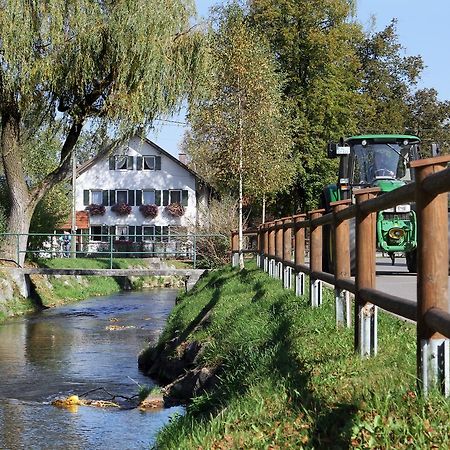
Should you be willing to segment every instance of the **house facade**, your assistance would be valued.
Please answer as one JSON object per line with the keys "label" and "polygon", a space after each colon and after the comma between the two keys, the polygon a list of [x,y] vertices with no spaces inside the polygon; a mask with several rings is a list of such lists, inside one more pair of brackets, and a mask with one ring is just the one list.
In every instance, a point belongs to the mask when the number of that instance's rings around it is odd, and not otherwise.
{"label": "house facade", "polygon": [[136,136],[112,154],[92,163],[88,163],[80,169],[76,186],[76,211],[88,211],[89,217],[88,231],[90,242],[106,242],[112,234],[114,239],[135,242],[167,241],[176,234],[184,234],[195,229],[201,220],[199,209],[205,210],[208,202],[208,188],[185,164],[161,148],[150,140]]}

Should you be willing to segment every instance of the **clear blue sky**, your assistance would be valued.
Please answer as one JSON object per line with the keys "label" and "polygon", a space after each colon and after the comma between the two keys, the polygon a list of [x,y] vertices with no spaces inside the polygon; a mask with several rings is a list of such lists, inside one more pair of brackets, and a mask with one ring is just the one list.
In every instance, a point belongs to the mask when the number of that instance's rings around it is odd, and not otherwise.
{"label": "clear blue sky", "polygon": [[[372,16],[376,17],[375,30],[383,29],[393,18],[397,18],[397,30],[400,42],[405,48],[405,55],[421,55],[426,66],[418,87],[434,88],[438,91],[440,100],[450,100],[450,0],[357,0],[357,17],[367,30],[372,26]],[[159,131],[149,137],[166,150],[174,155],[178,155],[178,148],[184,132],[184,126],[166,123],[167,124],[159,126]],[[198,14],[207,18],[209,7],[219,2],[211,0],[196,0]],[[184,116],[172,118],[173,120],[184,121]]]}

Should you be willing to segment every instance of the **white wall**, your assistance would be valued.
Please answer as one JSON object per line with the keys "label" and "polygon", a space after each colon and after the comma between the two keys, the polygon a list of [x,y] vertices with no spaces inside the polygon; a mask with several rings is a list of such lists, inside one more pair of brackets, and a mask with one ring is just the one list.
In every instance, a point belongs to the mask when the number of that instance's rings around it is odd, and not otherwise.
{"label": "white wall", "polygon": [[152,219],[145,218],[139,211],[139,206],[132,207],[132,213],[127,216],[119,216],[111,211],[111,207],[107,206],[104,216],[90,216],[90,225],[157,225],[162,226],[173,225],[190,226],[196,223],[196,180],[192,174],[165,155],[160,153],[157,149],[139,138],[132,138],[127,146],[116,152],[118,154],[126,154],[131,156],[148,155],[161,156],[161,170],[152,171],[148,170],[109,170],[109,157],[105,157],[92,167],[88,169],[77,178],[76,195],[76,211],[84,210],[83,195],[83,190],[112,190],[125,189],[129,190],[144,189],[152,189],[159,190],[176,189],[187,190],[189,194],[188,199],[188,205],[185,209],[185,214],[179,218],[175,218],[164,211],[164,206],[159,206],[159,212],[156,218]]}

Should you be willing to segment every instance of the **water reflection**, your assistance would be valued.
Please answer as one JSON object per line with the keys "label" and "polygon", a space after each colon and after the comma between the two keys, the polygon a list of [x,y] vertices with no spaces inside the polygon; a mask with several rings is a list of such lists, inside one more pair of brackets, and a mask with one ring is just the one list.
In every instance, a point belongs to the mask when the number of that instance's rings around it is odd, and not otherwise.
{"label": "water reflection", "polygon": [[168,419],[168,415],[182,410],[178,408],[152,413],[143,413],[137,410],[123,411],[81,407],[75,412],[58,409],[48,404],[52,399],[60,395],[80,394],[99,387],[105,387],[108,391],[123,395],[130,396],[137,392],[136,383],[149,385],[151,381],[137,370],[137,354],[149,341],[157,337],[174,303],[176,290],[159,290],[148,293],[122,293],[104,298],[98,298],[65,307],[45,311],[27,318],[0,325],[0,449],[34,449],[94,449],[99,448],[122,449],[147,448],[158,428]]}

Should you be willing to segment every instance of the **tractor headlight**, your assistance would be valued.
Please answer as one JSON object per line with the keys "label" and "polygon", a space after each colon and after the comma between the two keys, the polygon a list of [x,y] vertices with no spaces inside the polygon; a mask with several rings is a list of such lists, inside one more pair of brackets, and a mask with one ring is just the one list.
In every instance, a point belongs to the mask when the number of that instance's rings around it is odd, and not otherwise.
{"label": "tractor headlight", "polygon": [[401,240],[405,235],[405,231],[401,228],[393,227],[395,228],[391,228],[388,233],[389,237],[394,240]]}
{"label": "tractor headlight", "polygon": [[401,213],[406,213],[411,211],[411,205],[407,204],[402,204],[404,205],[397,205],[395,209],[396,212]]}

